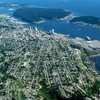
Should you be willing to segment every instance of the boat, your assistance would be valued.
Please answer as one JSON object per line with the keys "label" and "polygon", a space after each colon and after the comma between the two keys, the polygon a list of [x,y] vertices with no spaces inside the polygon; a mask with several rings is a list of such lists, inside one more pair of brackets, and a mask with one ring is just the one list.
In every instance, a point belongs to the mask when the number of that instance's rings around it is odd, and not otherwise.
{"label": "boat", "polygon": [[90,41],[91,38],[88,36],[85,37]]}
{"label": "boat", "polygon": [[9,10],[13,10],[11,7]]}

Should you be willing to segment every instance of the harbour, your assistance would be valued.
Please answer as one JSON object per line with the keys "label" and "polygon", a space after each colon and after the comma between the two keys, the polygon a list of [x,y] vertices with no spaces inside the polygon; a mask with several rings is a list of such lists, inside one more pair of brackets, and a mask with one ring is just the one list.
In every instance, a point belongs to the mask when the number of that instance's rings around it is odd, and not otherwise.
{"label": "harbour", "polygon": [[[86,39],[86,36],[88,36],[92,39],[90,40],[99,40],[100,42],[100,28],[93,27],[88,25],[78,24],[73,24],[68,22],[69,20],[70,19],[62,20],[46,20],[45,22],[41,23],[32,23],[25,21],[24,21],[21,19],[14,16],[13,16],[13,12],[17,9],[9,10],[9,8],[2,8],[4,9],[0,9],[0,13],[3,14],[1,13],[6,13],[12,17],[13,17],[19,20],[20,21],[25,22],[23,23],[27,23],[29,24],[24,24],[25,27],[36,27],[40,30],[49,31],[54,28],[55,32],[62,34],[68,35],[69,33],[69,36],[73,38],[78,37],[82,37],[80,38]],[[100,17],[100,13],[95,13],[94,8],[90,5],[88,5],[89,7],[89,9],[87,9],[87,5],[84,4],[87,1],[82,1],[82,3],[80,2],[81,7],[76,3],[80,1],[78,0],[76,0],[76,2],[73,0],[65,2],[64,0],[60,0],[58,3],[57,0],[56,0],[53,2],[49,0],[48,1],[44,0],[42,1],[44,2],[39,2],[35,0],[36,1],[25,0],[23,3],[24,4],[28,4],[33,7],[46,8],[58,8],[63,9],[68,11],[72,11],[70,12],[74,13],[74,16],[79,16],[88,15]],[[98,10],[100,7],[97,3],[97,5],[95,9],[95,10],[99,12]],[[7,2],[12,2],[12,0],[8,0],[6,1],[2,0],[2,1]],[[21,2],[22,3],[22,1],[15,0],[14,2],[19,2],[19,3]],[[80,9],[83,7],[84,5],[84,9]],[[76,9],[76,5],[77,7],[79,9]],[[90,1],[92,2],[94,0]],[[73,4],[73,1],[75,3]],[[58,4],[60,3],[61,5]],[[81,4],[83,3],[83,5]]]}

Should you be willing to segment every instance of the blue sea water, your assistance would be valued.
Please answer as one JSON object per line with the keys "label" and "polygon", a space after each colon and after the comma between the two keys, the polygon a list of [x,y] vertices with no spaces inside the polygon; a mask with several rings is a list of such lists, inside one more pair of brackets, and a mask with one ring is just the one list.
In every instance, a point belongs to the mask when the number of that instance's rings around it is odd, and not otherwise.
{"label": "blue sea water", "polygon": [[95,67],[95,68],[99,73],[100,71],[100,56],[95,56],[97,57],[89,57],[90,62],[92,62],[92,63]]}
{"label": "blue sea water", "polygon": [[[77,16],[93,16],[100,17],[100,0],[2,0],[0,1],[7,2],[16,2],[21,3],[28,4],[33,7],[37,7],[50,8],[59,8],[71,11],[72,12]],[[67,20],[47,20],[46,22],[39,24],[30,23],[27,25],[25,26],[35,26],[39,28],[37,29],[48,31],[52,29],[55,29],[55,32],[63,34],[69,34],[71,38],[72,37],[80,37],[85,39],[87,35],[88,36],[93,40],[100,40],[100,28],[98,28],[86,25],[78,24],[72,24],[67,22]],[[7,13],[12,16],[14,17],[13,15],[13,11],[9,11],[6,7],[6,9],[0,9],[0,13]],[[20,20],[19,17],[18,19]]]}

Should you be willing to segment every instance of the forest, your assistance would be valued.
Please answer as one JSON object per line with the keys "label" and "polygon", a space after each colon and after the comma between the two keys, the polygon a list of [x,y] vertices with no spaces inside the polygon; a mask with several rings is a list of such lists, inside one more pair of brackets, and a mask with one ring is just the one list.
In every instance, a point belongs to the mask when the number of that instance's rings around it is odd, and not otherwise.
{"label": "forest", "polygon": [[58,9],[44,8],[30,8],[26,7],[28,8],[21,8],[16,10],[13,14],[15,16],[20,17],[24,20],[31,22],[38,22],[43,20],[44,19],[58,19],[63,18],[70,15],[71,13],[72,12],[65,11],[62,9]]}
{"label": "forest", "polygon": [[91,16],[81,16],[79,17],[75,17],[71,20],[69,21],[72,23],[82,22],[85,23],[93,25],[95,25],[99,26],[100,24],[100,18]]}

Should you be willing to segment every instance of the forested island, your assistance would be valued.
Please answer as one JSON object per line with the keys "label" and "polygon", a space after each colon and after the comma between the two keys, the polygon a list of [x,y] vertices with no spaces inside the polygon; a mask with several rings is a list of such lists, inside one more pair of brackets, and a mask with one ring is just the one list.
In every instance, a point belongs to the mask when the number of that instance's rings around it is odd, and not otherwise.
{"label": "forested island", "polygon": [[57,9],[43,8],[30,8],[26,7],[28,8],[21,8],[16,10],[13,14],[15,16],[20,17],[24,20],[31,22],[40,22],[44,20],[45,19],[65,19],[71,15],[71,12],[63,10],[64,9]]}
{"label": "forested island", "polygon": [[99,27],[100,27],[100,18],[91,16],[81,16],[79,17],[75,17],[71,20],[69,21],[72,23],[81,23],[94,26]]}

